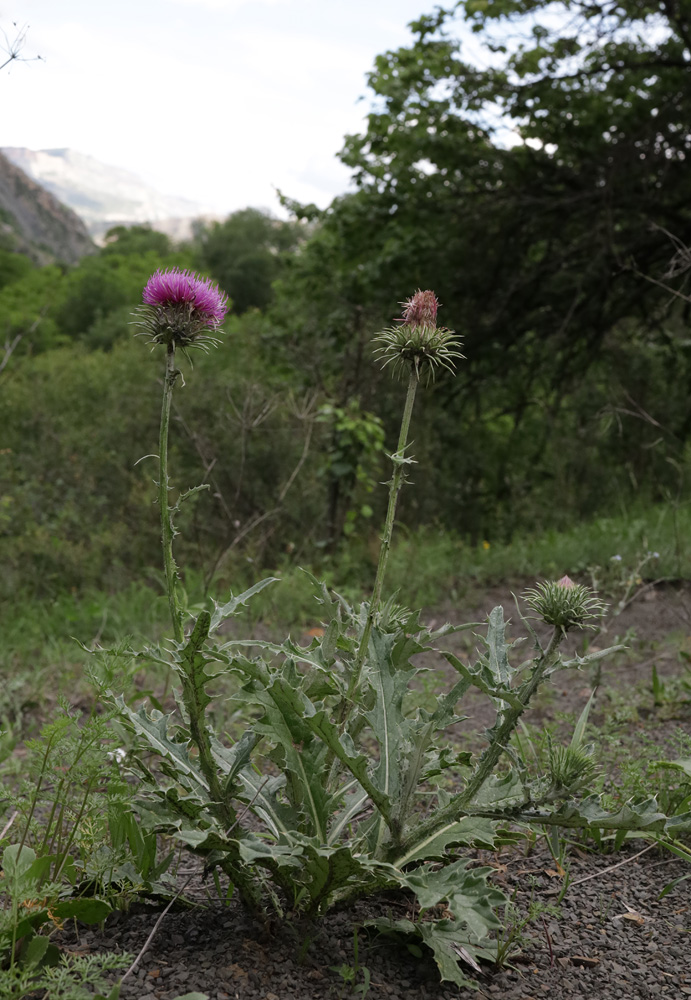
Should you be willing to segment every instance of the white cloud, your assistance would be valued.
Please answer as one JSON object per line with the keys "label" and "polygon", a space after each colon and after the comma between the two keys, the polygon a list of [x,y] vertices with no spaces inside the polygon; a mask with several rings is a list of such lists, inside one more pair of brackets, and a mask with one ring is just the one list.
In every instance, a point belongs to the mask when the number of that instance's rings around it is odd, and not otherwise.
{"label": "white cloud", "polygon": [[419,14],[419,0],[350,0],[349,4],[308,0],[110,0],[23,0],[31,26],[27,46],[42,54],[46,62],[15,66],[11,75],[0,77],[3,110],[1,144],[35,149],[67,147],[139,174],[162,192],[208,203],[218,213],[253,204],[276,207],[275,187],[296,198],[325,205],[348,185],[349,173],[336,159],[346,133],[359,130],[368,105],[357,101],[366,91],[365,76],[378,52],[403,44],[409,36],[405,24]]}
{"label": "white cloud", "polygon": [[286,5],[291,0],[163,0],[163,2],[178,6],[204,8],[214,11],[222,11],[233,12],[251,4],[255,6],[273,7],[280,5]]}

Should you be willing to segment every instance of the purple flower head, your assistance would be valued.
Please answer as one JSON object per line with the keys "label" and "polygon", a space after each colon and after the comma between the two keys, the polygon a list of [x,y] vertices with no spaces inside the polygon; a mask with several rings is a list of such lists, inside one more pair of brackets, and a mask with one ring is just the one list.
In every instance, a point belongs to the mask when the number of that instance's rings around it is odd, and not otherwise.
{"label": "purple flower head", "polygon": [[415,327],[422,326],[435,327],[439,303],[434,292],[430,290],[418,290],[412,297],[401,304],[404,308],[402,322],[406,325]]}
{"label": "purple flower head", "polygon": [[144,289],[142,298],[145,304],[156,306],[185,306],[196,311],[200,320],[204,313],[204,322],[209,326],[216,326],[223,322],[227,311],[228,299],[210,279],[204,278],[190,271],[175,268],[167,270],[158,270],[152,275]]}
{"label": "purple flower head", "polygon": [[228,308],[228,297],[210,280],[188,270],[172,268],[157,270],[149,279],[143,291],[143,304],[138,311],[138,324],[141,328],[140,332],[150,335],[152,343],[164,343],[182,347],[195,346],[205,349],[218,342],[208,334],[217,329],[224,319]]}
{"label": "purple flower head", "polygon": [[403,307],[403,316],[393,322],[399,324],[384,330],[374,338],[377,344],[376,353],[385,366],[391,364],[394,374],[403,375],[414,373],[418,379],[424,374],[428,380],[434,379],[436,369],[445,368],[453,374],[455,370],[455,359],[464,357],[459,350],[460,342],[453,332],[436,324],[439,303],[434,291],[418,289],[412,297],[400,303]]}

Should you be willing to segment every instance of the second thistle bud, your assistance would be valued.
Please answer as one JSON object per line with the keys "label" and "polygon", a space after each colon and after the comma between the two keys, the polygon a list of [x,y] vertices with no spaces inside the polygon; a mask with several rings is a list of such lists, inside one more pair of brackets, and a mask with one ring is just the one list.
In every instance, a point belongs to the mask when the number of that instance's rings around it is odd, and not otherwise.
{"label": "second thistle bud", "polygon": [[533,589],[528,590],[525,595],[526,601],[536,613],[545,623],[560,629],[564,632],[576,627],[587,628],[595,628],[597,619],[601,617],[607,606],[599,600],[595,592],[586,586],[574,583],[568,576],[564,576],[557,582],[547,582],[539,584]]}
{"label": "second thistle bud", "polygon": [[377,353],[384,366],[392,364],[394,374],[414,373],[419,379],[422,374],[433,379],[439,365],[454,373],[455,359],[464,357],[458,350],[460,343],[452,331],[436,325],[439,304],[433,290],[418,290],[411,298],[402,303],[403,315],[398,321],[398,325],[383,331],[374,338],[378,346]]}

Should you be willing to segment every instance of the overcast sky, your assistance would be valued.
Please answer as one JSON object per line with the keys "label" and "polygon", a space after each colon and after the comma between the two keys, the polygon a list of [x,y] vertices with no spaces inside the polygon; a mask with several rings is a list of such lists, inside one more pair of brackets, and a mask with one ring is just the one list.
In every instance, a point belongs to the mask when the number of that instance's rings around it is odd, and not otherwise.
{"label": "overcast sky", "polygon": [[28,25],[23,57],[40,55],[44,61],[15,62],[0,73],[0,146],[23,146],[32,149],[69,148],[136,173],[163,193],[187,197],[220,214],[250,205],[278,211],[275,188],[300,201],[324,205],[348,187],[349,173],[335,158],[346,133],[360,130],[368,105],[365,77],[378,53],[403,45],[411,38],[407,23],[434,8],[436,0],[0,0],[0,27],[12,41],[17,29]]}

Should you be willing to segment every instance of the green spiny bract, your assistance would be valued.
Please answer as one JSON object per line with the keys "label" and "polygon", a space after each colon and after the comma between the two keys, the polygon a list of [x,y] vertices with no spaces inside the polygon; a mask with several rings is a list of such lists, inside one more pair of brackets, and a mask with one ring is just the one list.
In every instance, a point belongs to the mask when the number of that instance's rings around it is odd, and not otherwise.
{"label": "green spiny bract", "polygon": [[403,376],[413,370],[418,378],[424,374],[433,381],[438,367],[446,368],[453,374],[455,370],[455,359],[464,357],[458,349],[460,343],[453,331],[435,326],[438,302],[434,293],[429,290],[423,291],[419,290],[403,304],[404,312],[399,325],[383,330],[373,340],[380,345],[375,352],[384,367],[393,363],[393,374]]}
{"label": "green spiny bract", "polygon": [[574,583],[566,576],[559,581],[540,583],[525,593],[525,600],[529,605],[544,622],[565,632],[577,627],[584,628],[596,628],[596,623],[607,607],[589,587]]}

